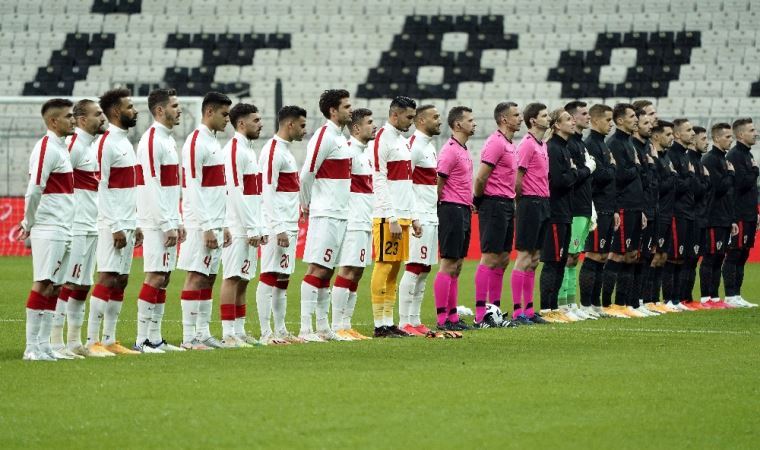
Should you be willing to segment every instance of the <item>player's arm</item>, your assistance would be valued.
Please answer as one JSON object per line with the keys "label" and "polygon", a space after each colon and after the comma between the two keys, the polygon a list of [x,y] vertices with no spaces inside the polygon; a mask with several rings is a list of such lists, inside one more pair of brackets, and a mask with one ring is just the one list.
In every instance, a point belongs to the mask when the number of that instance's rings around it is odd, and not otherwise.
{"label": "player's arm", "polygon": [[550,187],[554,189],[571,189],[579,178],[578,173],[580,171],[575,168],[571,158],[566,158],[563,154],[562,150],[558,148],[554,148],[550,145],[548,149],[549,155],[549,179]]}
{"label": "player's arm", "polygon": [[473,203],[476,208],[478,208],[483,198],[485,187],[493,171],[501,156],[504,154],[503,151],[499,152],[492,151],[491,148],[496,149],[496,146],[487,146],[487,143],[481,151],[481,161],[473,186]]}
{"label": "player's arm", "polygon": [[[299,198],[301,207],[305,214],[308,214],[312,193],[312,189],[317,173],[325,159],[330,155],[333,148],[332,142],[322,134],[322,136],[317,138],[312,148],[312,139],[307,146],[307,154],[300,175],[300,187]],[[319,133],[323,133],[322,129]]]}
{"label": "player's arm", "polygon": [[694,174],[693,169],[689,171],[688,161],[684,161],[681,157],[676,157],[671,160],[678,175],[675,181],[676,194],[681,194],[694,189]]}
{"label": "player's arm", "polygon": [[381,145],[381,138],[380,136],[374,140],[375,171],[373,181],[375,201],[376,205],[382,216],[386,218],[390,222],[397,222],[397,217],[396,212],[391,201],[389,190],[387,177],[388,171],[387,167],[388,151],[384,145]]}
{"label": "player's arm", "polygon": [[738,152],[734,154],[729,153],[728,157],[729,161],[733,164],[735,172],[735,187],[738,193],[743,194],[747,193],[755,186],[758,175],[758,166],[751,166],[749,169],[744,162],[740,160],[741,156]]}
{"label": "player's arm", "polygon": [[212,205],[206,204],[207,200],[203,194],[202,182],[204,161],[205,162],[208,155],[207,149],[202,145],[195,145],[190,152],[190,161],[188,161],[189,170],[186,176],[189,175],[186,180],[186,185],[188,193],[191,197],[191,204],[195,206],[193,212],[197,217],[203,232],[212,230],[211,220],[208,213]]}
{"label": "player's arm", "polygon": [[725,196],[734,185],[734,170],[729,169],[727,168],[723,174],[720,160],[709,155],[705,155],[702,160],[703,165],[708,169],[710,179],[716,196]]}
{"label": "player's arm", "polygon": [[24,240],[28,235],[30,230],[35,223],[36,213],[49,176],[54,166],[56,158],[55,152],[42,152],[41,144],[37,144],[32,153],[30,160],[30,177],[25,196],[24,218],[18,227],[22,230]]}
{"label": "player's arm", "polygon": [[268,153],[275,149],[267,149],[267,151],[262,152],[261,165],[264,175],[264,199],[264,206],[270,221],[270,226],[272,233],[276,235],[285,232],[288,228],[288,224],[279,218],[290,216],[289,212],[284,209],[283,205],[278,205],[276,193],[278,186],[280,172],[284,161],[280,152],[276,151],[271,158]]}
{"label": "player's arm", "polygon": [[618,184],[625,184],[629,183],[639,176],[639,167],[629,155],[624,145],[616,141],[612,141],[609,146],[612,154],[617,163],[616,168],[615,177]]}

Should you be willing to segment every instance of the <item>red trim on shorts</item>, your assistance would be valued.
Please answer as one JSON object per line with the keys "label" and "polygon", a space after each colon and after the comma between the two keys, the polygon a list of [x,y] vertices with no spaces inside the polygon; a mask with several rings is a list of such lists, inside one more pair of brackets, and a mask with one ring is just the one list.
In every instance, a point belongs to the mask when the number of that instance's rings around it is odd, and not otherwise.
{"label": "red trim on shorts", "polygon": [[[326,125],[321,128],[315,147],[314,153],[311,160],[310,167],[309,171],[313,173],[315,169],[316,162],[318,153],[320,148],[323,137],[326,131],[327,126]],[[320,170],[321,172],[321,167]]]}
{"label": "red trim on shorts", "polygon": [[322,287],[322,280],[312,275],[305,275],[303,281],[308,284],[318,289]]}
{"label": "red trim on shorts", "polygon": [[554,243],[555,257],[555,261],[560,261],[560,251],[559,246],[558,233],[557,224],[552,224]]}
{"label": "red trim on shorts", "polygon": [[47,305],[47,298],[38,292],[31,290],[26,304],[26,308],[37,310],[44,310]]}
{"label": "red trim on shorts", "polygon": [[191,141],[190,149],[191,169],[191,177],[196,179],[195,156],[195,148],[198,135],[200,130],[196,129],[193,134]]}
{"label": "red trim on shorts", "polygon": [[223,321],[234,321],[236,317],[235,308],[235,304],[220,304],[220,319]]}
{"label": "red trim on shorts", "polygon": [[40,157],[39,155],[38,168],[36,178],[36,185],[41,185],[41,178],[43,170],[44,159],[48,140],[48,136],[47,135],[43,137],[41,144]]}
{"label": "red trim on shorts", "polygon": [[47,180],[45,190],[44,188],[43,194],[74,194],[74,177],[73,172],[67,172],[63,173],[59,172],[51,172]]}
{"label": "red trim on shorts", "polygon": [[289,285],[289,279],[283,280],[279,280],[279,278],[276,282],[276,288],[282,290],[287,290],[287,289]]}
{"label": "red trim on shorts", "polygon": [[271,287],[276,287],[277,283],[277,274],[275,273],[261,273],[259,277],[260,282],[261,282]]}
{"label": "red trim on shorts", "polygon": [[93,289],[92,293],[92,297],[108,302],[111,296],[111,290],[105,286],[100,284],[96,284]]}
{"label": "red trim on shorts", "polygon": [[343,158],[341,159],[325,159],[316,174],[316,178],[321,179],[351,179],[351,158]]}
{"label": "red trim on shorts", "polygon": [[155,127],[151,127],[149,134],[148,142],[149,160],[149,164],[151,176],[155,178],[156,176],[154,161],[154,143]]}
{"label": "red trim on shorts", "polygon": [[376,134],[376,136],[374,142],[374,147],[373,149],[375,166],[375,171],[379,171],[379,147],[380,139],[385,130],[385,128],[381,128]]}
{"label": "red trim on shorts", "polygon": [[671,225],[672,231],[671,229],[672,234],[674,250],[674,259],[678,259],[678,247],[679,249],[678,240],[677,225],[675,216],[674,218],[673,216]]}

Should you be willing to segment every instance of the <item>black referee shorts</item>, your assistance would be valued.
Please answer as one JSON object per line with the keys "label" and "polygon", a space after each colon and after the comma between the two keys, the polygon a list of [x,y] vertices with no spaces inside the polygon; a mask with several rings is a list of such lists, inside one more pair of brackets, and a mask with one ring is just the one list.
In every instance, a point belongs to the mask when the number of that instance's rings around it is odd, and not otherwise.
{"label": "black referee shorts", "polygon": [[478,210],[479,225],[480,247],[481,253],[499,253],[510,252],[512,249],[514,236],[514,220],[515,212],[513,199],[501,197],[485,196]]}
{"label": "black referee shorts", "polygon": [[639,250],[641,238],[642,211],[619,209],[618,213],[620,217],[620,225],[617,231],[613,233],[611,248],[611,252],[622,254]]}
{"label": "black referee shorts", "polygon": [[467,254],[469,246],[471,230],[471,209],[469,205],[465,205],[447,202],[439,202],[437,209],[439,224],[438,230],[439,250],[441,258],[454,259],[459,259],[464,258]]}
{"label": "black referee shorts", "polygon": [[519,251],[536,251],[541,249],[544,243],[544,237],[550,216],[550,209],[549,198],[545,197],[529,196],[523,196],[517,203],[515,232],[516,236],[515,243],[515,248]]}

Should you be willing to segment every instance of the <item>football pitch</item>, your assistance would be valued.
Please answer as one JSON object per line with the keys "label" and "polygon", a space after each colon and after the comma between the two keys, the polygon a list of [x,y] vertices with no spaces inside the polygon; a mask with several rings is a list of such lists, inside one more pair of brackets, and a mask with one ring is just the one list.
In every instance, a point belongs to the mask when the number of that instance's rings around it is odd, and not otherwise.
{"label": "football pitch", "polygon": [[[24,307],[31,280],[31,259],[1,257],[0,324],[0,448],[431,448],[757,448],[760,420],[760,308],[723,311],[696,311],[643,319],[609,319],[568,324],[470,331],[460,340],[412,338],[299,345],[35,363],[21,361],[24,343]],[[136,327],[136,296],[142,280],[142,261],[136,258],[117,333],[123,344],[132,346]],[[185,273],[177,272],[169,289],[163,335],[174,344],[181,339],[179,292]],[[354,322],[359,332],[372,333],[367,276],[361,283]],[[288,325],[297,332],[300,281],[305,267],[300,261],[289,290]],[[750,301],[760,300],[760,265],[749,265],[742,294]],[[460,303],[474,308],[472,281],[476,263],[467,262],[460,283]],[[423,310],[425,323],[434,324],[431,275]],[[212,332],[220,338],[217,281]],[[255,282],[249,290],[249,317],[255,316]],[[246,324],[250,333],[259,335],[255,317]],[[505,286],[505,303],[509,304],[509,286]]]}

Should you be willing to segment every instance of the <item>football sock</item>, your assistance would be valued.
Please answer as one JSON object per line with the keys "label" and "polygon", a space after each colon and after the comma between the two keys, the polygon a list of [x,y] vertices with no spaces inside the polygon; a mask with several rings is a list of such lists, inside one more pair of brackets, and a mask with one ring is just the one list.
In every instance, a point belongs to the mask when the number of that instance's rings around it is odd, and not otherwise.
{"label": "football sock", "polygon": [[166,289],[158,289],[157,296],[157,301],[154,307],[148,331],[148,338],[151,343],[159,344],[163,341],[162,332],[162,323],[165,309],[166,297]]}
{"label": "football sock", "polygon": [[332,330],[338,330],[342,329],[350,294],[350,288],[353,283],[349,280],[339,275],[338,275],[335,280],[332,290]]}
{"label": "football sock", "polygon": [[563,271],[562,278],[559,282],[559,287],[557,295],[558,299],[558,305],[567,305],[567,286],[568,280],[567,267],[565,267]]}
{"label": "football sock", "polygon": [[103,323],[103,343],[106,345],[110,345],[116,343],[116,329],[119,315],[122,309],[124,292],[122,288],[113,288],[111,291],[111,295],[109,300],[105,307]]}
{"label": "football sock", "polygon": [[287,333],[287,330],[285,321],[287,309],[287,291],[289,284],[289,279],[277,280],[272,296],[272,308],[274,320],[275,332],[279,334],[283,334]]}
{"label": "football sock", "polygon": [[662,267],[662,282],[661,280],[663,299],[667,302],[678,302],[677,297],[675,290],[675,269],[677,265],[669,261]]}
{"label": "football sock", "polygon": [[616,284],[621,264],[616,261],[608,260],[605,265],[603,272],[602,295],[602,305],[606,307],[610,306],[612,302],[612,294]]}
{"label": "football sock", "polygon": [[262,273],[260,276],[256,292],[256,298],[257,312],[259,316],[260,328],[262,337],[272,333],[270,318],[272,314],[273,304],[273,295],[277,280],[275,274],[269,273]]}
{"label": "football sock", "polygon": [[412,266],[411,264],[407,264],[406,269],[402,275],[398,290],[399,294],[399,325],[402,326],[411,323],[410,318],[410,314],[416,289],[418,275],[417,268]]}
{"label": "football sock", "polygon": [[577,266],[566,266],[564,280],[565,284],[566,298],[567,299],[566,304],[572,305],[576,305],[576,294],[577,284],[576,280],[577,274]]}
{"label": "football sock", "polygon": [[444,325],[448,317],[448,302],[449,294],[452,284],[452,277],[448,274],[442,272],[438,272],[434,281],[434,294],[437,317],[437,325]]}
{"label": "football sock", "polygon": [[722,268],[722,273],[724,282],[725,296],[730,297],[736,296],[739,293],[737,281],[737,268],[740,257],[740,251],[732,249],[727,252]]}
{"label": "football sock", "polygon": [[653,302],[660,302],[660,294],[662,289],[663,277],[663,267],[656,267],[651,270],[652,275],[651,288],[649,295],[650,300]]}
{"label": "football sock", "polygon": [[235,304],[220,304],[220,317],[222,324],[222,334],[223,338],[235,335]]}
{"label": "football sock", "polygon": [[237,336],[243,336],[247,335],[245,328],[247,309],[246,304],[235,304],[235,311],[234,334]]}
{"label": "football sock", "polygon": [[50,338],[52,327],[53,317],[55,313],[55,308],[57,301],[57,296],[52,296],[45,299],[47,300],[42,318],[38,335],[38,348],[44,352],[50,352],[52,349],[50,342]]}
{"label": "football sock", "polygon": [[644,276],[644,262],[637,262],[632,264],[633,268],[631,287],[628,297],[629,306],[636,308],[639,307],[639,301],[642,297]]}
{"label": "football sock", "polygon": [[680,268],[676,268],[676,272],[678,273],[678,277],[675,281],[679,287],[678,297],[677,300],[682,301],[689,301],[691,298],[691,294],[692,290],[689,284],[691,267],[691,260],[687,260],[682,264],[681,263]]}
{"label": "football sock", "polygon": [[475,322],[481,322],[485,314],[487,299],[488,301],[489,282],[492,275],[492,270],[483,264],[479,264],[476,270],[475,279]]}
{"label": "football sock", "polygon": [[25,351],[33,351],[37,349],[40,329],[45,307],[47,304],[47,298],[35,291],[30,291],[26,306],[26,347]]}
{"label": "football sock", "polygon": [[357,300],[357,296],[358,282],[353,282],[349,289],[349,293],[347,302],[344,310],[343,321],[343,329],[352,329],[352,325],[351,322]]}
{"label": "football sock", "polygon": [[316,325],[318,331],[329,331],[330,329],[329,321],[328,317],[331,303],[330,298],[329,285],[330,287],[330,279],[322,280],[322,284],[317,294],[316,317]]}
{"label": "football sock", "polygon": [[64,345],[63,336],[63,332],[66,316],[67,304],[70,293],[70,290],[64,286],[62,286],[56,299],[56,304],[52,323],[51,338],[51,344],[56,348],[62,348]]}
{"label": "football sock", "polygon": [[423,270],[417,277],[413,301],[409,316],[410,322],[413,326],[417,326],[421,325],[421,309],[426,289],[426,281],[431,269],[430,266],[424,266]]}
{"label": "football sock", "polygon": [[736,277],[737,295],[741,296],[741,289],[743,285],[744,275],[745,271],[745,267],[749,257],[749,249],[742,249],[741,251],[739,263],[737,267]]}
{"label": "football sock", "polygon": [[383,322],[385,326],[394,326],[394,305],[396,301],[397,289],[397,278],[401,264],[400,262],[395,262],[391,264],[391,269],[388,275],[385,292],[386,292],[384,301]]}
{"label": "football sock", "polygon": [[699,268],[700,288],[700,297],[712,297],[712,288],[713,282],[712,278],[714,262],[718,255],[714,254],[708,254],[704,255]]}
{"label": "football sock", "polygon": [[634,279],[635,265],[627,263],[621,263],[619,268],[616,282],[615,297],[615,304],[619,306],[633,306],[632,301],[632,292]]}
{"label": "football sock", "polygon": [[535,275],[535,271],[524,271],[524,277],[522,287],[522,297],[524,305],[524,312],[526,316],[530,318],[534,316],[534,310],[533,301],[534,297]]}
{"label": "football sock", "polygon": [[725,255],[726,254],[716,254],[713,260],[712,275],[711,279],[710,292],[710,296],[716,300],[718,300],[721,298],[719,292],[720,285],[721,281],[721,271]]}
{"label": "football sock", "polygon": [[684,300],[693,301],[693,289],[695,285],[696,279],[696,273],[698,262],[698,258],[690,258],[684,262],[683,271],[687,273],[683,276],[685,279],[685,283],[683,291]]}
{"label": "football sock", "polygon": [[602,305],[602,301],[601,296],[603,287],[604,279],[604,271],[605,263],[601,262],[597,262],[598,265],[592,266],[595,274],[594,279],[592,298],[593,305],[601,307]]}
{"label": "football sock", "polygon": [[90,306],[87,331],[87,344],[90,345],[100,342],[100,328],[111,293],[110,289],[100,284],[96,284],[93,289],[90,301]]}
{"label": "football sock", "polygon": [[301,284],[301,319],[300,334],[307,334],[313,332],[312,323],[312,317],[316,311],[319,291],[323,281],[312,275],[306,275]]}
{"label": "football sock", "polygon": [[201,341],[211,336],[210,329],[210,323],[213,305],[212,297],[212,288],[200,290],[200,297],[198,301],[198,310],[196,322],[196,334]]}
{"label": "football sock", "polygon": [[596,273],[597,275],[596,267],[604,264],[586,257],[582,264],[579,276],[580,298],[582,306],[591,306],[599,302],[594,300],[594,289],[596,281]]}
{"label": "football sock", "polygon": [[370,286],[371,290],[371,299],[374,323],[375,329],[384,326],[384,316],[386,289],[388,277],[392,269],[391,263],[383,262],[375,262],[372,273]]}
{"label": "football sock", "polygon": [[149,338],[149,330],[150,324],[153,318],[153,314],[158,295],[158,289],[144,283],[139,294],[137,305],[137,331],[136,344],[141,345]]}
{"label": "football sock", "polygon": [[69,300],[67,306],[67,347],[71,350],[82,345],[81,330],[84,320],[85,310],[86,306],[85,302],[88,292],[87,290],[72,290],[69,296]]}
{"label": "football sock", "polygon": [[449,310],[448,315],[448,319],[451,323],[455,323],[459,322],[459,317],[457,309],[458,303],[458,276],[451,276],[450,289],[449,289],[447,305]]}
{"label": "football sock", "polygon": [[542,310],[547,309],[554,310],[558,309],[558,291],[564,271],[563,265],[561,263],[554,261],[548,261],[550,262],[545,262],[541,272],[540,281],[540,302]]}
{"label": "football sock", "polygon": [[183,343],[189,343],[195,339],[196,333],[196,319],[198,312],[200,292],[199,290],[182,290],[181,295],[182,325],[183,325]]}
{"label": "football sock", "polygon": [[515,318],[523,313],[522,304],[523,285],[525,282],[526,276],[526,272],[521,271],[514,269],[516,270],[512,270],[511,279],[511,286],[513,306],[513,319]]}
{"label": "football sock", "polygon": [[491,303],[500,308],[501,306],[501,299],[503,287],[503,281],[505,269],[500,267],[491,269],[491,274],[488,280],[488,291],[487,300]]}

